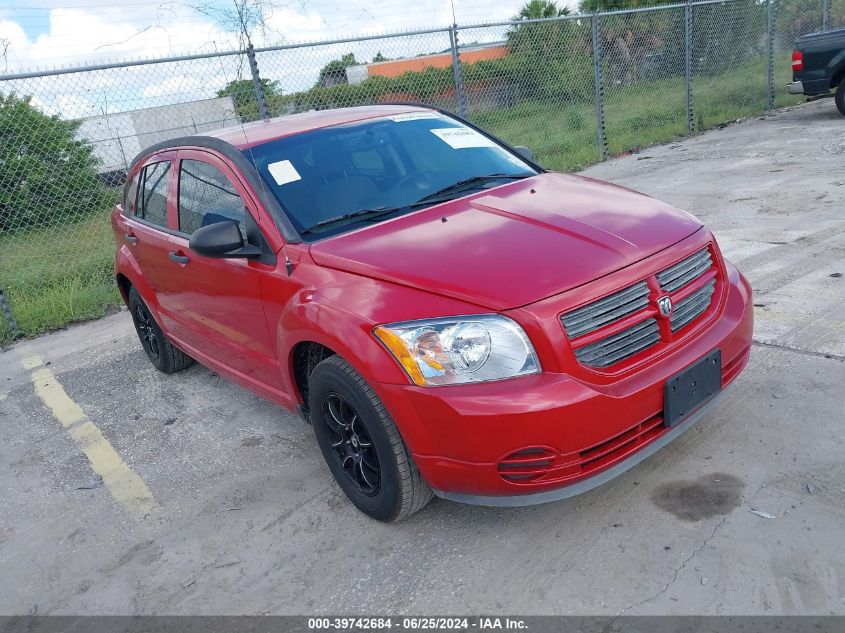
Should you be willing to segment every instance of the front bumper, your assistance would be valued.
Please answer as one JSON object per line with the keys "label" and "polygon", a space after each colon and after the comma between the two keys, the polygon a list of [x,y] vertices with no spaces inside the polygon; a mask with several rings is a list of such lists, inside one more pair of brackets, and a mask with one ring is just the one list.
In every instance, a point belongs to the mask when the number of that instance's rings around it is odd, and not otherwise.
{"label": "front bumper", "polygon": [[[645,459],[701,419],[745,366],[750,355],[753,321],[750,286],[731,265],[727,265],[727,295],[721,315],[676,351],[611,384],[594,384],[560,373],[550,372],[492,383],[432,388],[381,383],[374,386],[396,422],[424,479],[439,496],[459,501],[487,505],[523,505],[546,502],[578,494],[603,483]],[[722,351],[722,393],[671,429],[662,424],[663,392],[665,381],[717,347]],[[520,459],[537,454],[550,463],[547,474],[525,480],[512,479],[504,469],[516,453]]]}
{"label": "front bumper", "polygon": [[694,425],[709,413],[715,404],[723,399],[733,385],[729,385],[713,398],[700,407],[681,423],[669,429],[654,440],[626,458],[588,478],[554,489],[541,492],[503,496],[487,495],[476,495],[433,490],[439,497],[458,502],[469,504],[502,507],[517,507],[540,504],[564,499],[584,493],[611,480],[637,465]]}
{"label": "front bumper", "polygon": [[804,94],[804,87],[802,81],[793,81],[787,85],[787,92],[790,94]]}

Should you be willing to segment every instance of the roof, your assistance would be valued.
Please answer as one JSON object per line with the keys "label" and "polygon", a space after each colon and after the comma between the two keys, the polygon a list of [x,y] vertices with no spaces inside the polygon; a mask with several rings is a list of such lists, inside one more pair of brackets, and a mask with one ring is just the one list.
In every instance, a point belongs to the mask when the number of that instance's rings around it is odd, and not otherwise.
{"label": "roof", "polygon": [[315,129],[373,118],[409,112],[430,110],[422,106],[398,105],[373,105],[304,112],[230,127],[203,133],[203,136],[218,138],[241,150],[283,137]]}

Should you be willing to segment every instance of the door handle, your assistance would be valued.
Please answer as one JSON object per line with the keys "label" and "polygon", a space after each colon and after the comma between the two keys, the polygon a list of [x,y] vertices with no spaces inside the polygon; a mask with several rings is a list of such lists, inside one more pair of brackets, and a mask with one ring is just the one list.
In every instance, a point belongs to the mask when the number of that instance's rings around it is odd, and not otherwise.
{"label": "door handle", "polygon": [[128,233],[124,234],[124,241],[132,245],[137,245],[139,241],[137,237],[133,234],[131,233]]}
{"label": "door handle", "polygon": [[182,265],[188,264],[190,260],[188,256],[182,255],[180,250],[176,252],[169,252],[168,255],[171,260]]}

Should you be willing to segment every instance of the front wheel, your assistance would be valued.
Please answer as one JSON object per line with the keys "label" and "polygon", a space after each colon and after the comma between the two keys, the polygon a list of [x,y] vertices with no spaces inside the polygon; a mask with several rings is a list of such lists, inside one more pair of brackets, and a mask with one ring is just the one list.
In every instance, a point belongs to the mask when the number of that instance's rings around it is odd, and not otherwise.
{"label": "front wheel", "polygon": [[835,102],[838,109],[842,115],[845,115],[845,77],[840,82],[835,95]]}
{"label": "front wheel", "polygon": [[392,419],[375,393],[361,375],[339,356],[332,356],[317,364],[309,379],[309,402],[310,414],[319,446],[334,477],[349,499],[363,512],[373,518],[388,522],[401,520],[424,507],[432,498],[432,492],[419,473]]}

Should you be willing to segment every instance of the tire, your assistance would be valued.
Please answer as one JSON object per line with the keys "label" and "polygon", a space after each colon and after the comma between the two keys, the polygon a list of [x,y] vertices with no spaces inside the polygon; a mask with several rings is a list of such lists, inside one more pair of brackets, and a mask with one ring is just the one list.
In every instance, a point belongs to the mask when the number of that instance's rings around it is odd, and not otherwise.
{"label": "tire", "polygon": [[361,375],[339,356],[332,356],[318,363],[309,380],[309,403],[312,421],[319,447],[335,479],[352,503],[371,518],[386,522],[400,521],[421,509],[433,498],[432,491],[422,478],[392,419],[375,393]]}
{"label": "tire", "polygon": [[841,114],[845,117],[845,77],[840,82],[835,95],[835,100],[836,106]]}
{"label": "tire", "polygon": [[135,288],[131,288],[128,295],[129,309],[140,341],[151,363],[161,372],[169,374],[182,370],[194,363],[193,359],[170,343],[153,317],[145,303]]}

